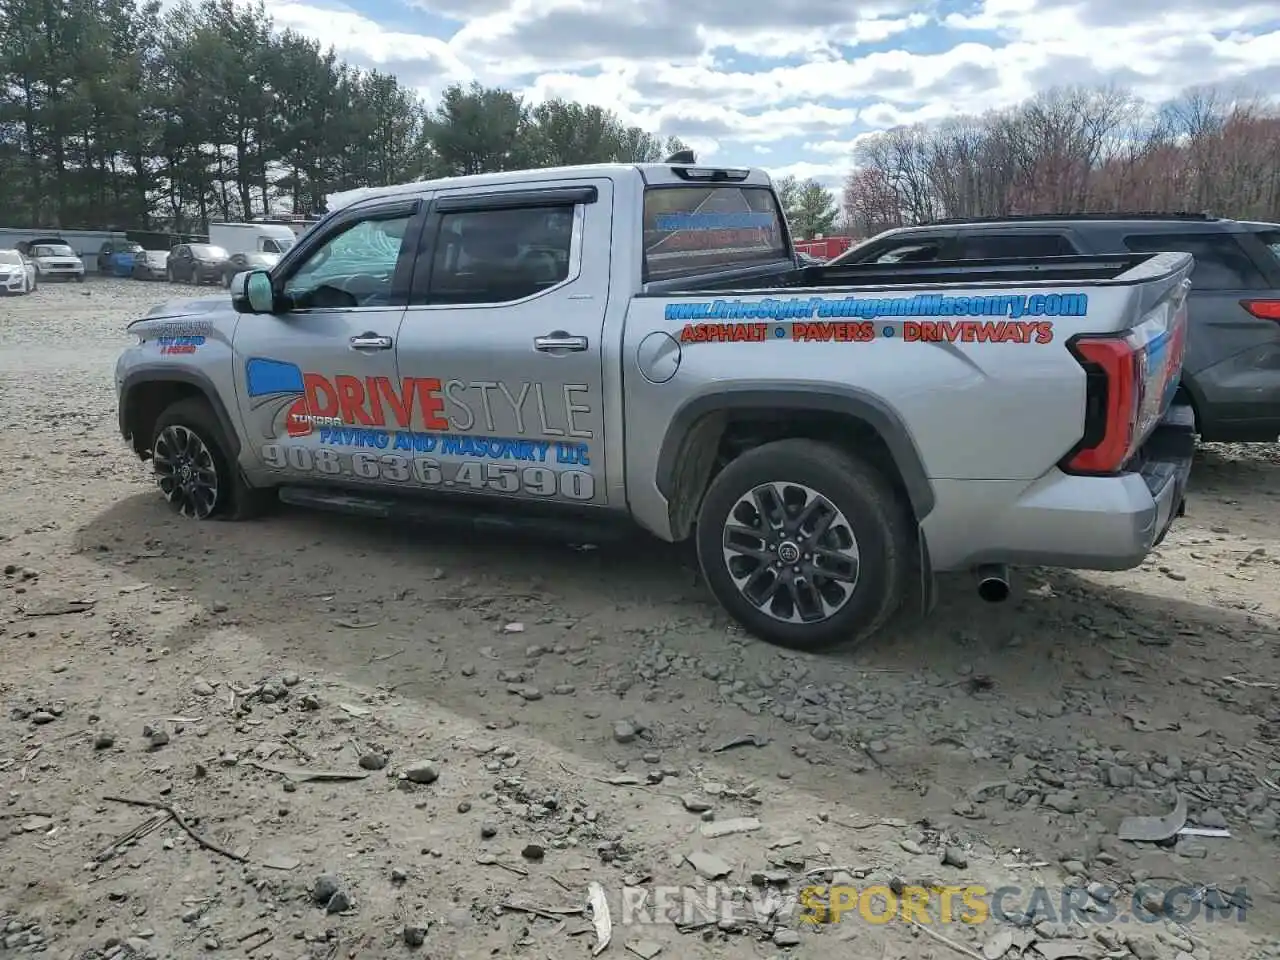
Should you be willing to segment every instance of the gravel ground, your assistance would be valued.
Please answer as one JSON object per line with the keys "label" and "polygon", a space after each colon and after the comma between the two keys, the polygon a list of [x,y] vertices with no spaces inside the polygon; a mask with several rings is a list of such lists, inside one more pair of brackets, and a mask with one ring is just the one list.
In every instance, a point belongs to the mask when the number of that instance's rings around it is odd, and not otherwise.
{"label": "gravel ground", "polygon": [[[544,541],[507,542],[288,510],[258,524],[191,524],[172,517],[118,437],[111,373],[127,321],[155,302],[191,289],[102,279],[0,302],[0,584],[0,864],[0,954],[65,957],[590,957],[602,911],[585,909],[594,888],[608,905],[613,940],[601,956],[943,958],[1206,960],[1280,955],[1280,883],[1280,695],[1276,692],[1279,451],[1275,446],[1205,447],[1196,470],[1190,514],[1143,568],[1113,576],[1018,570],[1015,599],[997,608],[980,604],[967,577],[946,580],[940,609],[926,622],[905,616],[872,648],[826,658],[790,655],[739,635],[700,586],[686,550],[644,541],[587,551]],[[874,922],[884,906],[876,895],[835,923],[807,924],[787,905],[804,881],[931,898],[912,921]],[[1230,837],[1181,837],[1165,845],[1118,840],[1122,817],[1169,812],[1180,795],[1194,825],[1229,828]],[[988,922],[943,922],[941,886],[1017,887]],[[1250,898],[1243,922],[1205,916],[1243,889]],[[718,882],[719,913],[707,916],[707,876]]]}

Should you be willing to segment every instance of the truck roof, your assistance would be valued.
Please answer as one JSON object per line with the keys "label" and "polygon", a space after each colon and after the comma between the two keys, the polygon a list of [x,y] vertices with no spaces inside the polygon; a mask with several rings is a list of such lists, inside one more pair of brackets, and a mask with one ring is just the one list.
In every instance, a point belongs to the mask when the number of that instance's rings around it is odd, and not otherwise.
{"label": "truck roof", "polygon": [[[771,183],[769,176],[763,169],[731,166],[715,163],[603,163],[488,173],[432,179],[382,187],[364,187],[332,194],[327,197],[327,209],[331,212],[359,200],[419,193],[436,190],[532,183],[549,180],[582,179],[597,177],[637,176],[647,184],[728,182],[734,184],[769,187]],[[700,172],[707,171],[732,171],[735,175],[732,180],[683,176],[676,171]]]}

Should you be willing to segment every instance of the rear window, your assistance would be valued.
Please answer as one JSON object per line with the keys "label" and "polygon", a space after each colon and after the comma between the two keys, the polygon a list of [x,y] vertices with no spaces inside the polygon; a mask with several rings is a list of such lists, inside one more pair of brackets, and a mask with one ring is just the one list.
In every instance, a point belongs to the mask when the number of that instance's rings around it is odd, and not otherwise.
{"label": "rear window", "polygon": [[1151,253],[1176,251],[1190,253],[1196,260],[1191,278],[1193,290],[1221,290],[1262,289],[1268,286],[1265,277],[1233,236],[1229,234],[1190,234],[1155,233],[1126,236],[1125,243],[1127,249],[1134,252]]}
{"label": "rear window", "polygon": [[1041,234],[1023,232],[1021,233],[1000,235],[980,234],[959,237],[957,259],[1035,258],[1073,255],[1076,251],[1066,237],[1058,234]]}
{"label": "rear window", "polygon": [[1258,236],[1262,243],[1268,247],[1273,257],[1280,263],[1280,230],[1272,230],[1259,233]]}
{"label": "rear window", "polygon": [[220,246],[206,245],[192,245],[190,249],[193,255],[199,258],[201,257],[210,259],[225,258],[229,256],[226,250]]}
{"label": "rear window", "polygon": [[774,194],[769,188],[717,185],[648,188],[645,193],[643,231],[645,280],[654,281],[786,259],[788,255],[782,220]]}
{"label": "rear window", "polygon": [[[937,260],[941,253],[942,239],[917,240],[899,242],[888,247],[871,242],[853,248],[829,263],[844,264],[920,262]],[[864,249],[870,245],[872,249]]]}

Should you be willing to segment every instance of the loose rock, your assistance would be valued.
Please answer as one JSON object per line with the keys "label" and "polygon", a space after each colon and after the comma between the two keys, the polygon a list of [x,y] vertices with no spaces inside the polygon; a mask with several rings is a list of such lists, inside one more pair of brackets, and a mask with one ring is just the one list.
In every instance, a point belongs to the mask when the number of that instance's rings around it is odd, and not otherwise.
{"label": "loose rock", "polygon": [[321,874],[314,881],[312,887],[312,899],[319,904],[327,904],[335,894],[341,890],[343,885],[341,880],[338,876],[330,874]]}
{"label": "loose rock", "polygon": [[411,782],[418,784],[430,784],[435,782],[439,776],[438,770],[434,764],[428,761],[421,761],[406,767],[404,771],[404,778]]}

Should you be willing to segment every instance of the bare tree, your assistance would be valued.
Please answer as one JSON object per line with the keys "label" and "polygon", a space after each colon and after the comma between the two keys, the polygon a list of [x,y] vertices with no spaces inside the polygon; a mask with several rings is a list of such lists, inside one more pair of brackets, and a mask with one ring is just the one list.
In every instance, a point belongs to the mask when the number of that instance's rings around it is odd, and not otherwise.
{"label": "bare tree", "polygon": [[1280,111],[1260,97],[1210,87],[1192,88],[1164,107],[1151,108],[1125,89],[1070,87],[1047,91],[1016,107],[980,116],[961,116],[936,125],[899,127],[863,140],[855,156],[856,167],[847,180],[843,200],[843,218],[855,232],[873,233],[894,226],[948,217],[1002,216],[1018,213],[1203,210],[1244,219],[1280,219]]}

